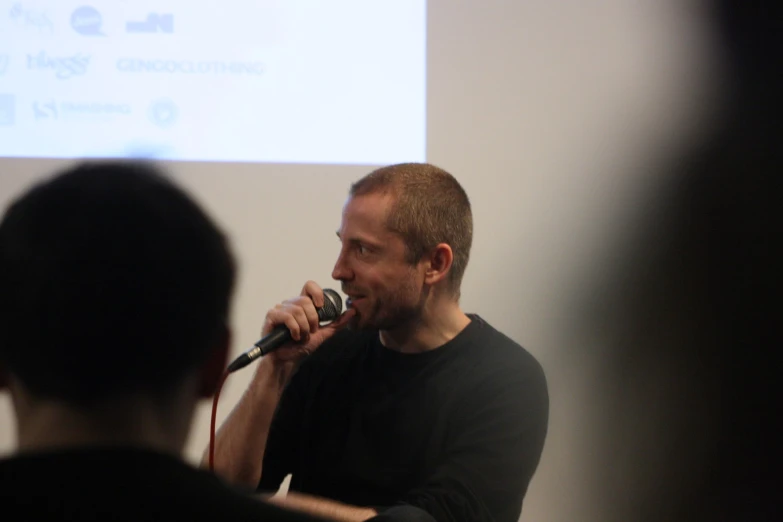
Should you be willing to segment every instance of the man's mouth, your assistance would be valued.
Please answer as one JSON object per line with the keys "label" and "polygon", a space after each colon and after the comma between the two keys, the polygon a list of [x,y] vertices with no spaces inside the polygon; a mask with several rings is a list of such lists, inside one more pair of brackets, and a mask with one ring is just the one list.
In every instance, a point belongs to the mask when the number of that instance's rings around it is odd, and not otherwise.
{"label": "man's mouth", "polygon": [[347,298],[346,303],[346,307],[349,308],[353,307],[358,301],[360,301],[365,298],[365,296],[357,295],[349,295]]}

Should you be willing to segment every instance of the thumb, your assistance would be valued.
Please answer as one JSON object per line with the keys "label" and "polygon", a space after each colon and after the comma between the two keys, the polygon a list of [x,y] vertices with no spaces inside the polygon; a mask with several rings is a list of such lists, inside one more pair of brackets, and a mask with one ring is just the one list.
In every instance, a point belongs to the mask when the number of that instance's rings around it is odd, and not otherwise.
{"label": "thumb", "polygon": [[324,342],[330,338],[340,330],[344,328],[348,323],[356,314],[355,310],[350,309],[345,312],[336,320],[329,324],[322,327],[310,336],[306,343],[306,347],[311,347],[314,349],[320,346]]}
{"label": "thumb", "polygon": [[356,311],[353,309],[347,309],[341,316],[331,323],[323,327],[320,331],[324,333],[328,337],[329,337],[346,326],[352,318],[356,315]]}

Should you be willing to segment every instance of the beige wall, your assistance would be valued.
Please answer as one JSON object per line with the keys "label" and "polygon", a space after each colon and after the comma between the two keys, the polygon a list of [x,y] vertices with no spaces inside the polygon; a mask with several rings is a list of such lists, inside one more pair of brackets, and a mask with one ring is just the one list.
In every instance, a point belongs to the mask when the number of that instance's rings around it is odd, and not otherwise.
{"label": "beige wall", "polygon": [[[682,124],[697,113],[703,96],[697,88],[702,34],[681,0],[612,0],[592,2],[531,0],[431,0],[428,25],[428,160],[452,171],[464,184],[474,204],[475,244],[463,287],[463,308],[478,313],[526,347],[540,359],[548,372],[552,401],[550,432],[541,465],[527,499],[522,519],[534,521],[595,520],[588,494],[590,441],[581,436],[587,428],[593,363],[585,354],[592,339],[569,329],[573,298],[581,277],[598,261],[609,240],[630,224],[639,200],[649,188],[651,158],[686,132]],[[177,178],[198,197],[229,233],[241,263],[240,283],[234,304],[235,354],[247,349],[257,338],[266,308],[297,292],[307,278],[328,286],[338,244],[334,234],[348,185],[370,167],[172,163]],[[0,209],[36,178],[65,162],[0,158]],[[210,406],[205,403],[196,418],[186,457],[195,461],[208,440]],[[218,416],[222,419],[238,399],[252,372],[235,373],[224,387]],[[7,396],[0,396],[0,453],[13,450],[13,421]]]}

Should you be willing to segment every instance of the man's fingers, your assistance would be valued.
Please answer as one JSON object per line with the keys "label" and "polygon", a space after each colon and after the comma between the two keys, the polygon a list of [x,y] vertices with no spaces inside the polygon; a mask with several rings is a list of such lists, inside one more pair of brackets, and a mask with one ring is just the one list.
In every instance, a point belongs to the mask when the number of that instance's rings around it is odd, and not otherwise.
{"label": "man's fingers", "polygon": [[263,335],[268,335],[276,325],[284,324],[289,329],[292,339],[298,341],[301,337],[301,333],[299,323],[289,310],[284,307],[282,308],[274,308],[267,313],[266,323],[263,331]]}
{"label": "man's fingers", "polygon": [[311,302],[311,306],[302,307],[306,317],[306,319],[309,326],[309,332],[316,332],[319,328],[320,321],[319,320],[318,313],[314,305],[313,306]]}
{"label": "man's fingers", "polygon": [[[292,340],[298,344],[289,347],[304,351],[303,356],[318,348],[320,344],[346,325],[356,314],[355,310],[346,310],[338,319],[321,329],[317,309],[325,304],[323,290],[314,281],[308,281],[303,288],[301,295],[278,304],[267,312],[261,336],[269,335],[278,325],[284,325],[289,330]],[[292,351],[290,356],[294,356]]]}
{"label": "man's fingers", "polygon": [[308,316],[308,314],[302,306],[292,305],[287,308],[288,312],[293,316],[297,323],[301,334],[309,334],[311,331],[311,325]]}
{"label": "man's fingers", "polygon": [[[313,297],[309,295],[304,295],[290,301],[302,308],[306,316],[306,322],[308,326],[306,329],[305,324],[300,323],[302,327],[312,333],[318,330],[320,321],[319,322],[318,312],[316,308],[318,306],[315,302]],[[321,295],[323,299],[323,294],[321,294]]]}
{"label": "man's fingers", "polygon": [[[295,316],[296,316],[302,330],[312,333],[318,329],[319,325],[318,313],[314,304],[310,297],[306,296],[301,296],[288,301],[286,307],[291,309]],[[293,311],[295,308],[297,311]]]}
{"label": "man's fingers", "polygon": [[307,281],[304,286],[300,295],[304,296],[309,297],[314,304],[316,308],[324,307],[324,297],[322,288],[314,281]]}

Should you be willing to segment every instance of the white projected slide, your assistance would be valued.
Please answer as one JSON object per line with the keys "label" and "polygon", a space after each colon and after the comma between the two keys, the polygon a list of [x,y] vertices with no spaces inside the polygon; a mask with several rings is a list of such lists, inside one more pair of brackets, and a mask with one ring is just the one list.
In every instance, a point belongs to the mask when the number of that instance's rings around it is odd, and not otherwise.
{"label": "white projected slide", "polygon": [[0,1],[0,156],[61,158],[88,157],[151,157],[170,160],[308,163],[375,164],[425,160],[426,114],[426,0],[221,0],[214,2],[187,0],[98,0],[88,3],[64,0]]}

